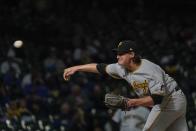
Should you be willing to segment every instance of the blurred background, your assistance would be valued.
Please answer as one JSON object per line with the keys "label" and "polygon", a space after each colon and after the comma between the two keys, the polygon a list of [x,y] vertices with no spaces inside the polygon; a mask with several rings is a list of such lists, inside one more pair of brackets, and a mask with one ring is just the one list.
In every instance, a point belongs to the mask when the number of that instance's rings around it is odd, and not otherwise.
{"label": "blurred background", "polygon": [[187,108],[187,121],[190,131],[196,131],[196,91],[195,87],[196,79],[196,62],[194,59],[196,55],[195,51],[196,47],[196,20],[195,11],[196,1],[192,0],[90,0],[80,1],[76,0],[2,0],[0,2],[0,129],[6,131],[12,130],[19,131],[51,130],[62,131],[112,131],[119,130],[118,124],[114,124],[112,118],[114,111],[108,109],[104,104],[104,94],[118,87],[124,96],[133,96],[133,92],[124,81],[119,81],[109,78],[104,78],[97,75],[86,73],[78,73],[72,77],[69,82],[65,82],[62,77],[64,68],[78,64],[82,64],[94,62],[101,63],[111,63],[116,61],[116,56],[112,53],[111,49],[115,47],[120,40],[129,39],[135,40],[144,58],[147,58],[163,67],[167,73],[175,78],[187,96],[188,103]]}

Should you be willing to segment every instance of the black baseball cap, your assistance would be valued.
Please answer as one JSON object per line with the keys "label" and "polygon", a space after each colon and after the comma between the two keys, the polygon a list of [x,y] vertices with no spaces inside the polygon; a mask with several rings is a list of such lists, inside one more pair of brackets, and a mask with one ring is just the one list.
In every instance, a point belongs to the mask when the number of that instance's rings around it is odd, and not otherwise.
{"label": "black baseball cap", "polygon": [[122,41],[119,43],[117,48],[112,49],[112,51],[117,52],[117,54],[126,53],[134,51],[135,53],[135,42],[130,40],[124,40],[126,41]]}

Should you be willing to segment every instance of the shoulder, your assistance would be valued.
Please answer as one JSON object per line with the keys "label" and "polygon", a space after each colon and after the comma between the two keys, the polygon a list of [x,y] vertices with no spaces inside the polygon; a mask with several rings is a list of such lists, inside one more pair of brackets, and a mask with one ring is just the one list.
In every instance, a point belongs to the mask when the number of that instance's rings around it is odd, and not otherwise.
{"label": "shoulder", "polygon": [[118,79],[120,78],[120,80],[125,72],[125,68],[118,64],[118,63],[115,63],[107,65],[106,70],[107,73],[111,76],[115,78],[119,78]]}
{"label": "shoulder", "polygon": [[141,63],[141,64],[137,70],[132,73],[137,74],[152,74],[154,71],[159,69],[160,70],[158,65],[146,59],[140,59],[142,60]]}
{"label": "shoulder", "polygon": [[125,70],[125,68],[117,63],[111,63],[113,64],[108,64],[107,67],[107,69],[114,69],[121,70]]}
{"label": "shoulder", "polygon": [[142,64],[156,64],[147,59],[142,59]]}
{"label": "shoulder", "polygon": [[154,68],[161,67],[157,64],[155,64],[155,63],[150,61],[146,59],[142,59],[141,69],[142,68],[148,68],[146,69],[150,68]]}

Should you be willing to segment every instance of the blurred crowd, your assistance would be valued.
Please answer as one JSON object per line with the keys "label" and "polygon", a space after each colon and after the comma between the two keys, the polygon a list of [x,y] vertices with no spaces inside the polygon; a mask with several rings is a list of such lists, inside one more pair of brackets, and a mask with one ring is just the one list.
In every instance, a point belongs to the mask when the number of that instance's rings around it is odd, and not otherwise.
{"label": "blurred crowd", "polygon": [[[104,94],[114,88],[120,88],[125,96],[130,96],[129,92],[130,88],[124,82],[102,77],[97,75],[91,74],[78,73],[72,77],[70,81],[65,82],[62,77],[64,68],[78,64],[82,64],[94,62],[99,63],[111,63],[116,61],[116,56],[112,53],[111,49],[115,47],[120,40],[129,39],[136,41],[138,46],[139,52],[143,57],[149,59],[163,67],[167,73],[175,78],[187,96],[188,102],[187,121],[191,131],[196,131],[196,89],[194,88],[196,79],[196,60],[194,62],[196,45],[196,18],[192,12],[180,12],[171,10],[175,8],[156,8],[152,6],[146,7],[144,1],[140,0],[131,3],[114,1],[113,4],[101,1],[94,0],[90,2],[83,2],[57,0],[59,2],[46,0],[38,1],[27,0],[23,1],[14,0],[12,4],[8,1],[1,1],[0,8],[1,13],[0,24],[1,29],[0,38],[0,128],[7,130],[15,129],[34,130],[38,128],[48,130],[53,129],[71,131],[108,131],[117,129],[112,122],[111,118],[113,111],[109,110],[104,104]],[[20,48],[13,47],[13,41],[21,38],[24,42],[24,46]]]}

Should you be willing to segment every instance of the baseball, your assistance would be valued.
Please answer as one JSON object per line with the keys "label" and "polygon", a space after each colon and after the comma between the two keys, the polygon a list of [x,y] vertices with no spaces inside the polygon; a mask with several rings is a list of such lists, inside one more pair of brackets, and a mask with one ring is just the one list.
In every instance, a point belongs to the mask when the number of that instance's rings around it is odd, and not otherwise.
{"label": "baseball", "polygon": [[16,40],[14,43],[14,47],[17,48],[21,48],[23,45],[23,41],[19,40]]}

